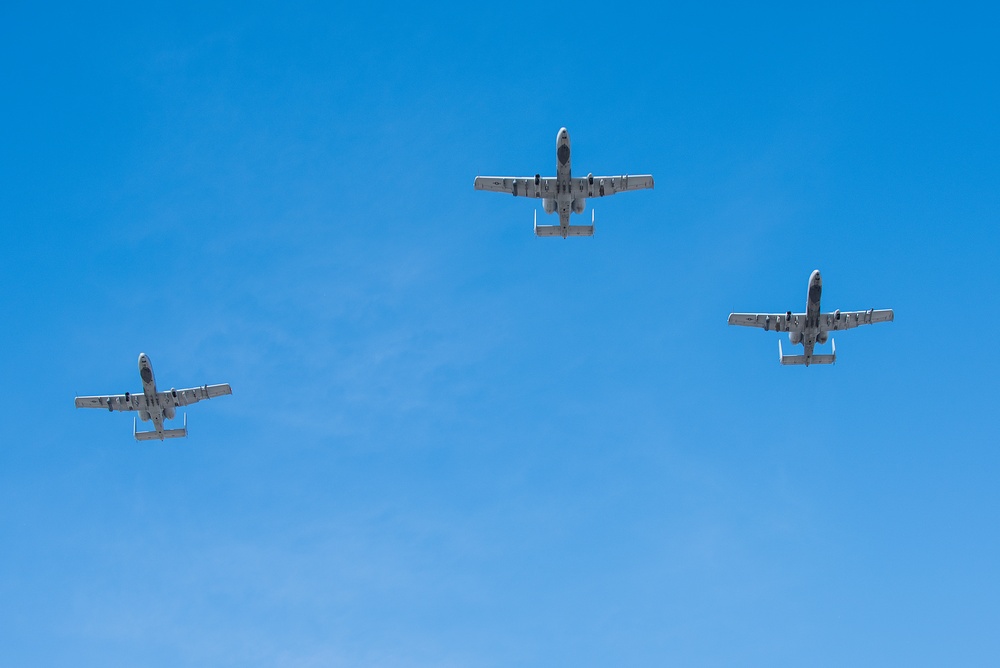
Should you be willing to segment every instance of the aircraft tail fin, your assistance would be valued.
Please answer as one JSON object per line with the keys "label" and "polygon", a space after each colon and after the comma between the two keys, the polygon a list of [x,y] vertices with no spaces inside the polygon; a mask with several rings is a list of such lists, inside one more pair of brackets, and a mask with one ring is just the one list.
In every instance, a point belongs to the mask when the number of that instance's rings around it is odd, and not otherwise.
{"label": "aircraft tail fin", "polygon": [[166,429],[161,432],[154,431],[145,431],[141,432],[137,431],[137,423],[134,417],[133,434],[136,441],[161,440],[186,437],[188,435],[187,426],[187,418],[185,412],[184,416],[183,427],[174,429]]}
{"label": "aircraft tail fin", "polygon": [[806,357],[803,355],[783,355],[779,349],[779,360],[781,365],[806,365]]}

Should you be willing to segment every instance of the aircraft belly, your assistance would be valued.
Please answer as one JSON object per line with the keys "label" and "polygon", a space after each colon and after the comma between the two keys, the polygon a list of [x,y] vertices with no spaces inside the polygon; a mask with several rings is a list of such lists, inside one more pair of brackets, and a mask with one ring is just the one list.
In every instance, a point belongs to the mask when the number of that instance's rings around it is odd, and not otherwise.
{"label": "aircraft belly", "polygon": [[570,215],[572,211],[572,197],[561,192],[557,199],[557,210],[559,214],[560,224],[564,226],[569,225],[570,219]]}

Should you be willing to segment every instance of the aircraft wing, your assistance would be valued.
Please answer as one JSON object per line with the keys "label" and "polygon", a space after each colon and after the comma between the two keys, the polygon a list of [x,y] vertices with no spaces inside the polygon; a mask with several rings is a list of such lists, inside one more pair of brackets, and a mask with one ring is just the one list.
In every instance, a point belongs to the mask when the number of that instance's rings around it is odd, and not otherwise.
{"label": "aircraft wing", "polygon": [[158,399],[162,405],[184,406],[196,403],[204,399],[209,399],[225,395],[231,395],[232,391],[229,384],[218,384],[214,385],[206,385],[198,387],[178,390],[174,390],[158,393]]}
{"label": "aircraft wing", "polygon": [[144,394],[140,393],[138,394],[95,396],[75,397],[75,406],[78,408],[101,408],[112,411],[131,411],[142,410],[146,408],[146,400]]}
{"label": "aircraft wing", "polygon": [[844,312],[840,311],[821,314],[820,319],[820,326],[823,331],[838,331],[852,328],[863,325],[894,321],[894,313],[892,309],[879,310],[871,309],[867,311]]}
{"label": "aircraft wing", "polygon": [[802,330],[805,319],[805,314],[786,313],[774,314],[733,313],[729,315],[728,324],[741,326],[754,327],[781,332],[798,332]]}
{"label": "aircraft wing", "polygon": [[554,196],[556,192],[556,179],[551,177],[503,177],[485,176],[487,177],[476,177],[474,184],[475,189],[511,194],[518,196],[537,198]]}
{"label": "aircraft wing", "polygon": [[571,190],[573,194],[579,193],[582,197],[600,197],[609,196],[620,192],[644,189],[653,189],[654,183],[652,175],[622,175],[618,176],[598,176],[579,178],[573,178],[571,182]]}

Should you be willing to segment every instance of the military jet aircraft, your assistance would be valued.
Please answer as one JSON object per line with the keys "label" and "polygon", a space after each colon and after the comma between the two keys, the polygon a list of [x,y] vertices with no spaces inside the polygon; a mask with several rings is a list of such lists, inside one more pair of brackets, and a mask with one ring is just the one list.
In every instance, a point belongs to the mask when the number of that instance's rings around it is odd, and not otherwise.
{"label": "military jet aircraft", "polygon": [[831,313],[821,313],[820,306],[822,283],[820,272],[816,269],[809,277],[806,312],[777,314],[731,313],[727,324],[760,328],[788,333],[792,344],[803,344],[805,354],[784,356],[779,339],[779,362],[784,365],[833,364],[836,360],[836,346],[832,339],[832,354],[814,354],[814,345],[827,342],[829,332],[848,329],[863,325],[892,321],[895,316],[892,309],[845,312],[838,310]]}
{"label": "military jet aircraft", "polygon": [[474,189],[506,193],[518,196],[542,199],[543,210],[548,214],[559,212],[559,225],[537,225],[537,211],[535,211],[535,235],[548,237],[555,236],[592,236],[594,232],[594,215],[592,209],[592,225],[570,225],[570,213],[583,213],[587,198],[609,196],[619,192],[642,189],[652,189],[654,184],[652,175],[594,176],[590,174],[584,178],[572,178],[571,173],[571,155],[570,140],[567,129],[563,126],[557,134],[556,149],[557,164],[555,177],[541,177],[538,173],[533,177],[476,177],[474,184]]}
{"label": "military jet aircraft", "polygon": [[149,357],[144,353],[140,353],[138,360],[138,366],[143,388],[142,394],[132,394],[128,392],[122,395],[75,397],[76,408],[104,408],[110,411],[138,411],[140,419],[145,422],[152,420],[154,427],[152,431],[137,431],[137,424],[134,418],[133,434],[136,441],[186,437],[187,433],[187,419],[185,414],[183,428],[164,429],[164,420],[175,418],[176,407],[189,405],[205,399],[232,394],[231,388],[228,384],[204,385],[200,387],[178,390],[174,389],[164,392],[158,392]]}

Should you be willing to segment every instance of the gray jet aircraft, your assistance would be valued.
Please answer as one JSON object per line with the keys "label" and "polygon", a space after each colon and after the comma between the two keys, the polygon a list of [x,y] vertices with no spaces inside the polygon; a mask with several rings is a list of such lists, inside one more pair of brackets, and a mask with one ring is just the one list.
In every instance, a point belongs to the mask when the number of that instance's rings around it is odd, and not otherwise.
{"label": "gray jet aircraft", "polygon": [[892,309],[845,312],[838,310],[831,313],[821,313],[820,306],[822,283],[820,272],[816,269],[809,277],[806,313],[763,314],[745,313],[733,313],[729,315],[728,324],[761,328],[781,332],[788,332],[792,344],[803,344],[805,354],[784,356],[779,339],[779,362],[784,365],[833,364],[836,360],[836,346],[832,339],[832,354],[814,354],[814,345],[827,342],[829,332],[848,329],[863,325],[892,321],[895,316]]}
{"label": "gray jet aircraft", "polygon": [[189,405],[205,399],[232,394],[231,387],[227,384],[210,385],[180,390],[172,389],[165,392],[158,392],[150,361],[146,353],[140,353],[138,360],[138,366],[143,388],[142,394],[133,394],[80,397],[75,398],[76,408],[102,408],[112,411],[138,411],[140,420],[153,422],[154,430],[139,432],[134,418],[133,430],[134,438],[138,441],[187,437],[187,421],[185,413],[182,428],[164,429],[164,420],[175,418],[176,407]]}
{"label": "gray jet aircraft", "polygon": [[535,235],[540,236],[592,236],[594,232],[594,215],[592,210],[592,225],[570,225],[570,213],[583,213],[587,198],[609,196],[618,192],[653,188],[653,177],[649,175],[594,176],[590,174],[584,178],[572,178],[571,173],[571,155],[570,140],[567,129],[563,126],[557,134],[556,151],[557,163],[555,177],[541,177],[538,173],[533,177],[476,177],[474,184],[474,189],[506,193],[518,196],[542,199],[543,210],[548,214],[559,212],[560,225],[537,225],[537,211],[535,211]]}

